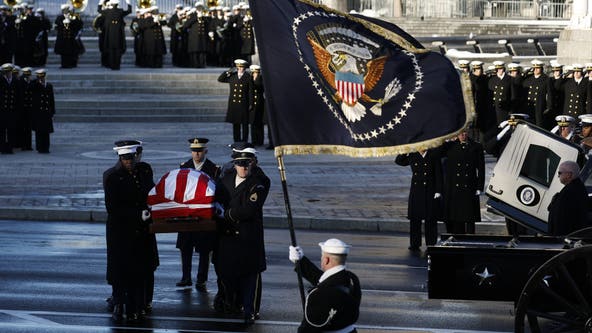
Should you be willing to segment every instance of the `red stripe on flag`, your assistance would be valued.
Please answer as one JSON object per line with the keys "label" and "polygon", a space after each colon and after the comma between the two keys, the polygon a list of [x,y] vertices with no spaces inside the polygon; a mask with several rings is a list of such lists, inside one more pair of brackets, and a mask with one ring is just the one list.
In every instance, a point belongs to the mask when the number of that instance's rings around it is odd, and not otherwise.
{"label": "red stripe on flag", "polygon": [[178,174],[176,178],[176,183],[174,199],[175,202],[180,202],[180,203],[184,202],[184,197],[185,189],[187,185],[187,174],[189,173],[189,169],[181,169]]}

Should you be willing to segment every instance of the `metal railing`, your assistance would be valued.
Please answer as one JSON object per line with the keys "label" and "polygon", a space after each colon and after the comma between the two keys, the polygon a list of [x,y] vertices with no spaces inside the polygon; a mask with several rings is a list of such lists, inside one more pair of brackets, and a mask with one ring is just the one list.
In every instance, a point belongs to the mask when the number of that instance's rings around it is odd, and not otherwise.
{"label": "metal railing", "polygon": [[[392,17],[395,12],[401,12],[404,17],[417,18],[421,17],[428,18],[514,18],[535,19],[539,18],[552,19],[571,19],[571,0],[525,0],[521,1],[515,0],[344,0],[347,4],[347,11],[354,10],[358,12],[384,17]],[[61,4],[67,3],[67,0],[24,0],[38,8],[42,7],[50,17],[59,14]],[[185,6],[192,6],[195,0],[155,0],[161,13],[172,13],[176,4],[181,4]],[[84,11],[84,15],[95,16],[96,14],[98,0],[89,0],[88,8]],[[222,0],[223,6],[231,7],[244,0]],[[137,0],[132,0],[131,4],[135,8]],[[323,0],[313,0],[318,3],[323,3]],[[125,0],[119,1],[125,6]],[[400,5],[401,8],[394,8]]]}

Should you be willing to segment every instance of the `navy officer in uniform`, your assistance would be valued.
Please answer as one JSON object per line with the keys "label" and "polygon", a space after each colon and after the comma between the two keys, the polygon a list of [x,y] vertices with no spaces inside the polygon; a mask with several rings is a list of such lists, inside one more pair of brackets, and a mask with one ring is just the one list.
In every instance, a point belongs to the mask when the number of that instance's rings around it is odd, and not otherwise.
{"label": "navy officer in uniform", "polygon": [[[191,275],[193,250],[199,253],[199,263],[195,287],[199,292],[207,292],[206,283],[208,278],[208,274],[210,262],[210,256],[214,248],[216,235],[214,231],[199,231],[195,232],[178,232],[176,247],[180,249],[181,253],[182,269],[182,278],[176,285],[180,287],[188,286],[192,285]],[[221,168],[206,157],[208,150],[207,148],[208,138],[195,138],[187,139],[189,141],[192,158],[181,164],[179,168],[189,168],[204,172],[215,182],[220,174]]]}
{"label": "navy officer in uniform", "polygon": [[304,317],[298,329],[298,333],[333,332],[341,332],[346,333],[357,332],[355,324],[359,316],[359,308],[361,300],[361,289],[358,277],[346,268],[346,260],[350,246],[339,239],[333,238],[319,244],[322,252],[320,269],[307,258],[303,256],[301,247],[289,246],[289,259],[300,266],[303,277],[313,284],[313,288],[308,293],[305,304]]}
{"label": "navy officer in uniform", "polygon": [[567,140],[572,142],[576,142],[577,138],[575,131],[575,118],[571,116],[567,115],[560,115],[555,118],[557,122],[557,126],[554,127],[551,132],[560,136]]}
{"label": "navy officer in uniform", "polygon": [[228,103],[228,107],[225,121],[233,124],[233,136],[234,142],[247,142],[249,138],[249,108],[252,103],[250,102],[251,90],[251,75],[246,71],[247,61],[240,59],[234,60],[235,67],[222,73],[217,80],[222,83],[229,83],[230,87],[230,91]]}
{"label": "navy officer in uniform", "polygon": [[252,147],[241,150],[234,150],[232,154],[234,168],[220,179],[216,187],[216,199],[224,208],[223,218],[219,222],[219,234],[217,251],[215,260],[216,270],[220,277],[226,306],[234,307],[238,304],[242,305],[246,325],[253,324],[258,317],[259,297],[261,289],[261,273],[266,270],[263,221],[263,207],[270,188],[270,180],[256,164],[256,151]]}

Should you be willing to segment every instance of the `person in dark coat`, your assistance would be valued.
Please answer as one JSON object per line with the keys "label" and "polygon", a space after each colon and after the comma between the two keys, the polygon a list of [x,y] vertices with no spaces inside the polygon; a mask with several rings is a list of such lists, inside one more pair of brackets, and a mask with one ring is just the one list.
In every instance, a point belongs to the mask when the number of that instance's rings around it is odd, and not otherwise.
{"label": "person in dark coat", "polygon": [[158,14],[158,10],[154,9],[153,11],[148,11],[145,13],[143,18],[138,20],[138,27],[140,31],[142,41],[140,45],[143,60],[142,62],[144,66],[152,68],[162,68],[163,64],[163,56],[167,53],[162,27],[167,22],[161,22]]}
{"label": "person in dark coat", "polygon": [[558,168],[558,176],[561,183],[565,185],[562,190],[554,195],[551,202],[548,207],[549,214],[548,221],[549,234],[555,236],[564,236],[580,229],[590,226],[590,222],[587,218],[589,208],[588,201],[588,194],[585,185],[579,177],[580,169],[577,163],[573,161],[563,161]]}
{"label": "person in dark coat", "polygon": [[19,86],[18,80],[13,78],[13,64],[6,63],[0,67],[0,71],[2,75],[0,78],[0,153],[5,154],[13,154],[13,149],[17,144],[18,130],[16,124],[22,112],[22,93]]}
{"label": "person in dark coat", "polygon": [[147,203],[148,192],[154,187],[152,168],[146,163],[137,163],[136,158],[137,144],[113,148],[118,152],[120,165],[104,175],[105,204],[108,213],[106,234],[107,244],[107,280],[113,289],[113,318],[117,321],[123,320],[124,306],[128,322],[137,321],[144,312],[151,309],[151,296],[147,293],[146,284],[158,265],[158,253],[154,236],[147,231],[151,221]]}
{"label": "person in dark coat", "polygon": [[254,31],[252,23],[252,17],[249,10],[247,9],[245,14],[242,18],[242,21],[238,21],[239,25],[238,27],[240,35],[240,57],[250,63],[251,61],[251,57],[255,52],[255,40]]}
{"label": "person in dark coat", "polygon": [[22,105],[22,121],[21,128],[17,130],[21,131],[21,139],[20,146],[23,151],[28,151],[32,150],[32,128],[33,106],[33,88],[35,82],[32,77],[32,68],[26,66],[22,71],[21,79],[19,81],[21,86],[19,89],[21,92],[23,104]]}
{"label": "person in dark coat", "polygon": [[172,65],[176,67],[180,67],[184,65],[182,61],[182,54],[183,50],[182,45],[182,32],[181,34],[182,26],[183,10],[183,6],[179,4],[175,6],[175,13],[171,15],[168,22],[168,26],[170,29],[170,50],[172,57]]}
{"label": "person in dark coat", "polygon": [[549,76],[549,89],[551,97],[550,103],[549,107],[550,109],[545,118],[545,123],[543,127],[548,130],[551,130],[555,125],[555,117],[561,114],[563,109],[564,101],[564,93],[556,88],[561,86],[560,82],[557,81],[563,81],[563,65],[559,64],[555,62],[551,62],[551,73]]}
{"label": "person in dark coat", "polygon": [[260,66],[256,65],[252,65],[249,67],[252,79],[252,85],[250,101],[252,103],[249,109],[249,121],[251,125],[251,135],[253,146],[262,146],[264,143],[264,128],[265,112],[264,89]]}
{"label": "person in dark coat", "polygon": [[36,150],[40,153],[49,153],[50,141],[50,133],[54,132],[53,123],[53,117],[55,114],[55,108],[54,93],[52,84],[46,82],[46,72],[43,68],[39,70],[35,71],[37,79],[33,85],[32,92],[33,107],[32,112],[32,128],[35,132]]}
{"label": "person in dark coat", "polygon": [[582,70],[583,72],[583,66],[578,64],[574,64],[572,70],[573,77],[555,81],[555,89],[563,94],[564,103],[562,109],[562,114],[576,118],[580,115],[590,113],[587,111],[589,106],[587,102],[588,96],[587,97],[589,81],[583,77]]}
{"label": "person in dark coat", "polygon": [[339,332],[357,332],[355,325],[359,316],[359,308],[361,301],[361,289],[358,277],[352,272],[346,269],[346,261],[350,246],[338,239],[333,238],[319,244],[322,252],[320,269],[307,258],[299,246],[289,246],[289,259],[299,266],[303,277],[311,283],[314,287],[308,292],[305,304],[304,317],[298,329],[298,333]]}
{"label": "person in dark coat", "polygon": [[[177,238],[176,247],[181,251],[182,273],[182,279],[175,284],[181,287],[193,285],[191,276],[193,251],[199,253],[199,264],[196,279],[195,289],[201,292],[207,292],[206,283],[208,279],[208,274],[210,262],[210,257],[214,249],[216,237],[215,231],[199,231],[195,232],[179,232]],[[215,182],[220,175],[221,168],[210,160],[206,158],[208,138],[191,138],[189,140],[192,158],[180,165],[180,168],[188,168],[201,171],[206,174]]]}
{"label": "person in dark coat", "polygon": [[130,30],[134,39],[134,45],[133,43],[134,49],[135,59],[134,64],[139,67],[144,67],[143,61],[144,59],[142,55],[142,33],[139,27],[139,22],[144,16],[144,10],[137,7],[136,12],[136,16],[131,20],[130,25]]}
{"label": "person in dark coat", "polygon": [[187,49],[186,49],[189,59],[189,67],[196,68],[204,68],[206,65],[209,40],[208,31],[210,25],[209,20],[210,20],[209,16],[204,15],[204,8],[203,4],[198,2],[194,10],[190,11],[187,20],[184,22],[183,27],[187,32],[188,36]]}
{"label": "person in dark coat", "polygon": [[494,63],[496,74],[490,78],[488,83],[489,89],[492,93],[493,103],[496,115],[496,125],[499,125],[503,121],[508,119],[512,106],[512,78],[506,74],[505,65],[502,61],[494,61]]}
{"label": "person in dark coat", "polygon": [[16,30],[15,23],[16,17],[10,13],[8,7],[4,5],[0,5],[0,64],[8,63],[12,63],[13,61],[14,52],[16,47]]}
{"label": "person in dark coat", "polygon": [[527,76],[523,81],[522,85],[525,90],[526,99],[524,112],[529,115],[536,125],[543,128],[549,123],[548,114],[549,114],[551,101],[550,81],[547,75],[543,73],[543,65],[542,61],[534,59],[536,60],[531,61],[533,71],[532,75]]}
{"label": "person in dark coat", "polygon": [[475,234],[475,222],[481,221],[480,206],[479,196],[484,189],[485,177],[485,164],[483,150],[483,146],[469,137],[466,129],[458,135],[456,140],[450,141],[444,144],[443,148],[445,160],[444,195],[444,219],[446,223],[448,233],[465,234]]}
{"label": "person in dark coat", "polygon": [[50,20],[45,16],[45,12],[43,8],[38,8],[35,12],[35,18],[37,18],[39,22],[39,30],[38,34],[35,39],[36,45],[34,50],[33,59],[33,66],[45,66],[47,62],[48,50],[49,45],[48,38],[49,31],[51,30],[52,25]]}
{"label": "person in dark coat", "polygon": [[442,207],[443,177],[441,159],[441,152],[437,149],[431,149],[408,154],[398,155],[395,160],[395,163],[401,166],[410,166],[412,173],[408,204],[408,217],[410,221],[410,241],[409,250],[414,251],[419,251],[421,244],[421,221],[425,220],[425,241],[426,245],[434,245],[437,240],[437,222],[441,215]]}
{"label": "person in dark coat", "polygon": [[263,222],[263,207],[270,188],[270,180],[255,163],[256,152],[252,147],[232,152],[234,169],[219,180],[216,186],[216,199],[224,208],[224,218],[219,223],[218,229],[219,234],[217,250],[214,262],[220,279],[226,306],[231,307],[242,304],[245,322],[251,325],[258,316],[259,300],[261,289],[261,273],[266,270],[266,265]]}
{"label": "person in dark coat", "polygon": [[73,68],[77,67],[79,57],[84,51],[83,45],[80,36],[83,26],[83,22],[78,15],[71,15],[68,11],[69,6],[65,5],[63,9],[63,13],[57,16],[55,21],[56,31],[57,32],[54,50],[55,53],[60,55],[61,59],[61,68]]}
{"label": "person in dark coat", "polygon": [[475,105],[476,119],[475,124],[479,134],[479,141],[483,142],[485,133],[496,126],[496,116],[492,106],[492,100],[491,93],[488,87],[488,83],[489,77],[484,74],[483,69],[483,62],[479,61],[474,61],[470,63],[472,71],[469,76],[470,77],[473,96],[473,100]]}
{"label": "person in dark coat", "polygon": [[230,91],[228,103],[228,107],[225,121],[233,124],[233,138],[235,142],[248,142],[249,134],[249,109],[252,104],[250,101],[252,85],[251,75],[245,69],[247,61],[240,59],[234,61],[236,67],[223,72],[218,78],[218,82],[229,83],[230,87]]}
{"label": "person in dark coat", "polygon": [[108,67],[114,70],[120,70],[121,57],[125,52],[126,48],[125,31],[125,26],[124,17],[131,13],[131,5],[129,4],[129,0],[126,0],[127,8],[126,10],[118,8],[119,0],[109,0],[108,2],[113,8],[101,8],[99,12],[103,17],[104,23],[102,28],[102,32],[104,36],[103,49],[106,53]]}
{"label": "person in dark coat", "polygon": [[108,61],[107,57],[108,55],[105,49],[104,41],[105,37],[103,31],[103,27],[105,23],[105,18],[101,13],[103,9],[110,8],[109,4],[109,0],[99,0],[99,3],[97,7],[97,11],[98,15],[95,18],[92,23],[92,28],[96,31],[98,39],[98,44],[99,50],[101,54],[101,66],[107,67]]}
{"label": "person in dark coat", "polygon": [[18,14],[15,20],[16,34],[15,55],[15,64],[22,67],[31,66],[35,66],[34,55],[39,54],[37,39],[41,30],[41,21],[33,15],[33,6],[28,4],[27,4],[20,14]]}

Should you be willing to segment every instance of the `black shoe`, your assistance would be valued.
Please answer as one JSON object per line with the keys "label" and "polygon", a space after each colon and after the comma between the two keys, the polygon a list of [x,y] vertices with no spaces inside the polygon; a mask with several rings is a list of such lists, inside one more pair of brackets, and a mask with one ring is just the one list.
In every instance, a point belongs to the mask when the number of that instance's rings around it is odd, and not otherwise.
{"label": "black shoe", "polygon": [[247,325],[249,326],[254,324],[256,319],[254,314],[248,314],[250,315],[245,315],[244,320],[245,325]]}
{"label": "black shoe", "polygon": [[179,281],[176,284],[177,287],[183,287],[190,286],[192,285],[192,281],[189,279],[183,279]]}
{"label": "black shoe", "polygon": [[207,293],[207,289],[206,284],[205,282],[201,283],[196,283],[195,288],[198,292]]}
{"label": "black shoe", "polygon": [[118,322],[123,320],[123,304],[116,304],[115,303],[114,308],[112,315],[113,320],[117,321]]}

